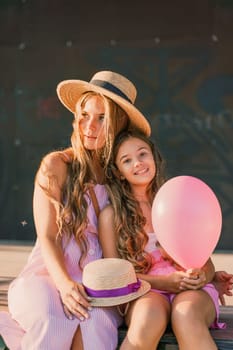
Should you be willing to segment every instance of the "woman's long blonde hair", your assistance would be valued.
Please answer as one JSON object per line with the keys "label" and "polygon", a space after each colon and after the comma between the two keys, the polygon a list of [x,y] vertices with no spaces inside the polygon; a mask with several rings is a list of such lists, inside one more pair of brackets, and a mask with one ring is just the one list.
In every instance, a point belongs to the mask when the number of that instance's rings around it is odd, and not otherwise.
{"label": "woman's long blonde hair", "polygon": [[[105,173],[112,149],[114,140],[117,134],[121,131],[128,128],[129,122],[128,116],[124,110],[120,108],[117,104],[110,99],[100,94],[91,91],[82,95],[77,104],[75,118],[73,122],[73,132],[71,136],[71,141],[73,153],[71,162],[67,164],[67,177],[62,187],[62,194],[61,203],[57,203],[60,209],[58,211],[57,223],[59,228],[58,237],[65,235],[69,238],[74,235],[80,247],[82,254],[80,261],[80,268],[87,253],[88,247],[88,242],[86,238],[85,232],[88,222],[87,212],[88,204],[85,195],[88,195],[88,187],[91,183],[96,183],[95,174],[93,168],[93,158],[97,158]],[[79,129],[79,122],[82,117],[82,111],[87,100],[94,96],[98,96],[102,98],[105,108],[104,129],[105,127],[105,144],[103,148],[90,151],[85,148],[82,141]],[[49,195],[49,189],[46,189],[47,194]]]}
{"label": "woman's long blonde hair", "polygon": [[153,144],[148,138],[137,131],[127,131],[119,134],[114,143],[112,157],[107,170],[107,187],[114,213],[114,222],[117,240],[117,247],[120,257],[129,261],[134,265],[136,272],[146,273],[150,269],[152,262],[150,254],[145,252],[145,247],[148,241],[148,237],[144,229],[146,221],[138,201],[135,198],[132,193],[131,188],[127,180],[122,180],[119,174],[116,164],[116,159],[120,146],[127,140],[131,138],[138,138],[146,143],[150,148],[152,152],[156,166],[156,175],[148,186],[147,191],[149,200],[152,204],[155,195],[160,186],[165,182],[164,173],[164,161],[157,147],[155,148]]}

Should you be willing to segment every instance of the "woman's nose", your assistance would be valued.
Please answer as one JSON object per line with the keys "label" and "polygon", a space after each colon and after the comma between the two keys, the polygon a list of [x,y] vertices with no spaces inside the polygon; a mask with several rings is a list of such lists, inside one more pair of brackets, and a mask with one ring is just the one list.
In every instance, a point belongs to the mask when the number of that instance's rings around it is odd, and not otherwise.
{"label": "woman's nose", "polygon": [[91,118],[89,119],[87,124],[88,128],[93,129],[97,128],[96,127],[96,120],[95,122],[94,118]]}

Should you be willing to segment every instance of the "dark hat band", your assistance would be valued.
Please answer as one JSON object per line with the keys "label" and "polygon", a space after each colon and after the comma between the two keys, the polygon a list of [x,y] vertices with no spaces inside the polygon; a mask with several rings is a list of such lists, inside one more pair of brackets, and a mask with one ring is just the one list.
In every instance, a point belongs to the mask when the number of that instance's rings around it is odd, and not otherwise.
{"label": "dark hat band", "polygon": [[91,84],[104,88],[109,91],[112,92],[125,99],[132,104],[132,101],[119,89],[110,83],[105,81],[95,79],[90,81]]}

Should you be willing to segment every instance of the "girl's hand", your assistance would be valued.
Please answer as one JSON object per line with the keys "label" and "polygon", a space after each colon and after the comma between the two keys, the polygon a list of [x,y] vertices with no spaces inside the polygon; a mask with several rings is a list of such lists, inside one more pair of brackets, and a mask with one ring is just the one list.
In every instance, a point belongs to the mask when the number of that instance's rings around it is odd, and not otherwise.
{"label": "girl's hand", "polygon": [[74,282],[72,280],[62,286],[64,287],[60,289],[61,302],[62,301],[64,312],[66,316],[70,319],[74,319],[74,316],[78,318],[82,321],[88,318],[89,318],[89,314],[87,310],[91,311],[91,307],[89,301],[90,299],[86,293],[82,284]]}
{"label": "girl's hand", "polygon": [[233,295],[232,291],[233,287],[233,275],[228,273],[224,271],[216,271],[214,276],[213,283],[218,291],[219,293],[219,298],[222,305],[226,305],[224,297],[224,294],[228,296],[232,296]]}
{"label": "girl's hand", "polygon": [[181,288],[181,286],[184,280],[189,278],[189,274],[188,274],[184,271],[175,271],[165,277],[167,281],[166,283],[166,287],[164,288],[161,286],[162,287],[157,289],[160,289],[165,290],[172,293],[179,293],[182,291],[180,290],[188,289],[190,288]]}
{"label": "girl's hand", "polygon": [[204,270],[195,268],[197,269],[190,269],[186,271],[186,275],[183,279],[180,284],[180,290],[196,290],[200,289],[206,285],[206,275]]}
{"label": "girl's hand", "polygon": [[179,293],[185,290],[194,290],[202,288],[206,283],[206,275],[204,271],[200,269],[194,269],[186,271],[181,270],[172,272],[166,275],[153,275],[143,274],[137,273],[137,277],[145,280],[150,283],[152,288],[165,291],[172,293]]}

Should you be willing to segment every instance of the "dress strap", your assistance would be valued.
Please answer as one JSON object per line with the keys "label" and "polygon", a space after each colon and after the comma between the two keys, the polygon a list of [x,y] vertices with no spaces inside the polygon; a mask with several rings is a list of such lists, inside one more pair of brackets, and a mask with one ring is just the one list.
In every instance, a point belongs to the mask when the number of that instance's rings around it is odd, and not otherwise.
{"label": "dress strap", "polygon": [[98,218],[100,213],[100,209],[98,201],[93,187],[91,186],[89,186],[89,192],[92,202],[96,215],[97,219]]}

